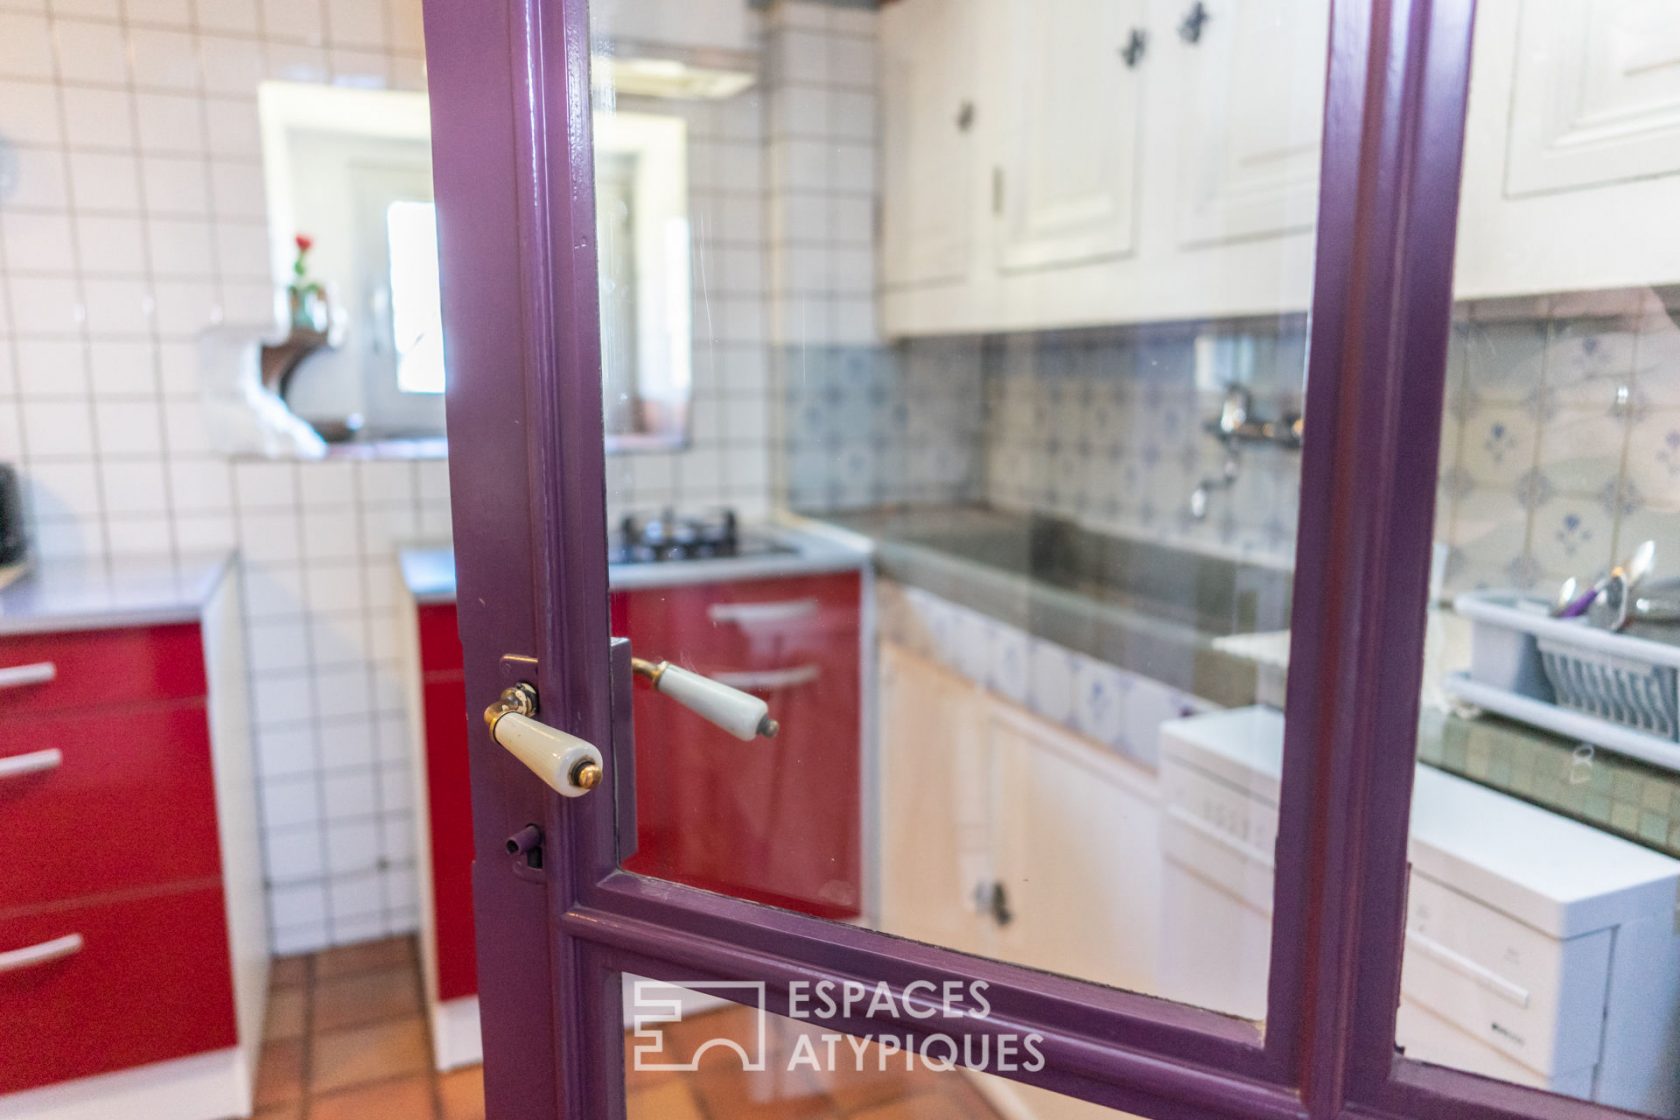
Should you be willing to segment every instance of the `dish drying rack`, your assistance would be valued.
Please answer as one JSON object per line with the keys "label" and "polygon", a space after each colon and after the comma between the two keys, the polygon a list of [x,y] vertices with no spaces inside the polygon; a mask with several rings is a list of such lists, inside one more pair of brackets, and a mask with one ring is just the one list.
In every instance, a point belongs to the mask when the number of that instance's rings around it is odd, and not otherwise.
{"label": "dish drying rack", "polygon": [[1672,771],[1680,771],[1680,645],[1629,632],[1618,632],[1594,626],[1584,618],[1554,619],[1549,601],[1510,592],[1475,592],[1457,597],[1453,608],[1472,623],[1470,670],[1449,674],[1442,684],[1447,694],[1476,707],[1564,736],[1621,753]]}

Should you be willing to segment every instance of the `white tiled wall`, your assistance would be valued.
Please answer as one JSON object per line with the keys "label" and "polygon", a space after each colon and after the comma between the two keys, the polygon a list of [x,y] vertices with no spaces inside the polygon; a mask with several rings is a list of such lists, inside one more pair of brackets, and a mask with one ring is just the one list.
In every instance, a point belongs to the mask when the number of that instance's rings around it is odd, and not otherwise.
{"label": "white tiled wall", "polygon": [[[746,517],[763,517],[769,510],[771,384],[765,333],[766,245],[763,129],[764,95],[761,87],[722,101],[652,103],[625,97],[616,103],[621,111],[680,115],[687,121],[693,296],[693,407],[689,446],[679,451],[620,454],[607,460],[609,512],[615,522],[620,513],[670,506],[690,512],[728,504]],[[740,64],[757,67],[757,54],[740,58]]]}
{"label": "white tiled wall", "polygon": [[195,334],[215,322],[264,322],[273,312],[255,97],[262,78],[420,88],[423,73],[418,0],[0,0],[0,134],[17,153],[17,184],[0,202],[0,460],[21,465],[39,559],[78,555],[111,560],[238,547],[243,551],[262,816],[276,946],[290,951],[412,927],[415,919],[406,750],[393,642],[392,540],[448,533],[448,500],[442,463],[231,463],[210,453],[196,396]]}
{"label": "white tiled wall", "polygon": [[879,342],[874,313],[874,228],[877,191],[877,142],[876,13],[872,10],[783,1],[767,14],[766,43],[769,93],[767,147],[769,196],[768,229],[770,262],[769,327],[771,342],[785,346],[869,345]]}

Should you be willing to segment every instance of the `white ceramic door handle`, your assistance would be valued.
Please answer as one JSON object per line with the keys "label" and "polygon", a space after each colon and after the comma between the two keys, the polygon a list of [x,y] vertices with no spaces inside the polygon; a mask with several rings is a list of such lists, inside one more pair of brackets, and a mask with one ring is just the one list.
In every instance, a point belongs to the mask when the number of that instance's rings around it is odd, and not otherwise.
{"label": "white ceramic door handle", "polygon": [[772,738],[779,732],[779,723],[770,717],[768,703],[761,698],[727,684],[665,662],[655,663],[633,658],[632,664],[635,672],[649,680],[657,690],[742,741],[750,741],[759,737]]}
{"label": "white ceramic door handle", "polygon": [[61,750],[53,748],[12,756],[0,757],[0,780],[45,772],[55,769],[62,764],[63,758]]}
{"label": "white ceramic door handle", "polygon": [[0,667],[0,690],[18,688],[50,682],[56,679],[56,665],[52,662],[38,662],[12,666]]}
{"label": "white ceramic door handle", "polygon": [[582,796],[597,787],[604,778],[604,760],[600,751],[590,743],[531,718],[536,709],[536,690],[527,683],[505,689],[498,702],[490,706],[484,713],[492,738],[559,794],[570,798]]}
{"label": "white ceramic door handle", "polygon": [[74,933],[31,946],[0,952],[0,974],[19,971],[47,964],[77,954],[84,946],[84,940],[81,934]]}

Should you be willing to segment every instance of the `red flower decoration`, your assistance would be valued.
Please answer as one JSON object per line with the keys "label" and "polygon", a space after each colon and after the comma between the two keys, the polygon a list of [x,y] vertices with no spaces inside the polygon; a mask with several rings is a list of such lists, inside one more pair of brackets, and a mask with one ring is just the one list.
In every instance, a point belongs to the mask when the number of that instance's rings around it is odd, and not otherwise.
{"label": "red flower decoration", "polygon": [[295,237],[295,244],[300,252],[307,252],[312,248],[314,241],[312,237],[304,234],[297,234]]}

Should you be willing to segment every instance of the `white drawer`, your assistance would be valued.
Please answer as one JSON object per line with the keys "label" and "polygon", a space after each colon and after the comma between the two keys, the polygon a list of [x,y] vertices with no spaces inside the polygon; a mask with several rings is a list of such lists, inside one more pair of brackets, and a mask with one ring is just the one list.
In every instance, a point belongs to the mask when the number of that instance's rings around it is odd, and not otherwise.
{"label": "white drawer", "polygon": [[[1407,999],[1550,1080],[1593,1067],[1600,1059],[1612,937],[1608,929],[1564,941],[1556,940],[1415,871],[1411,875],[1402,988]],[[1401,1038],[1400,1044],[1420,1053],[1428,1048],[1426,1039]]]}

